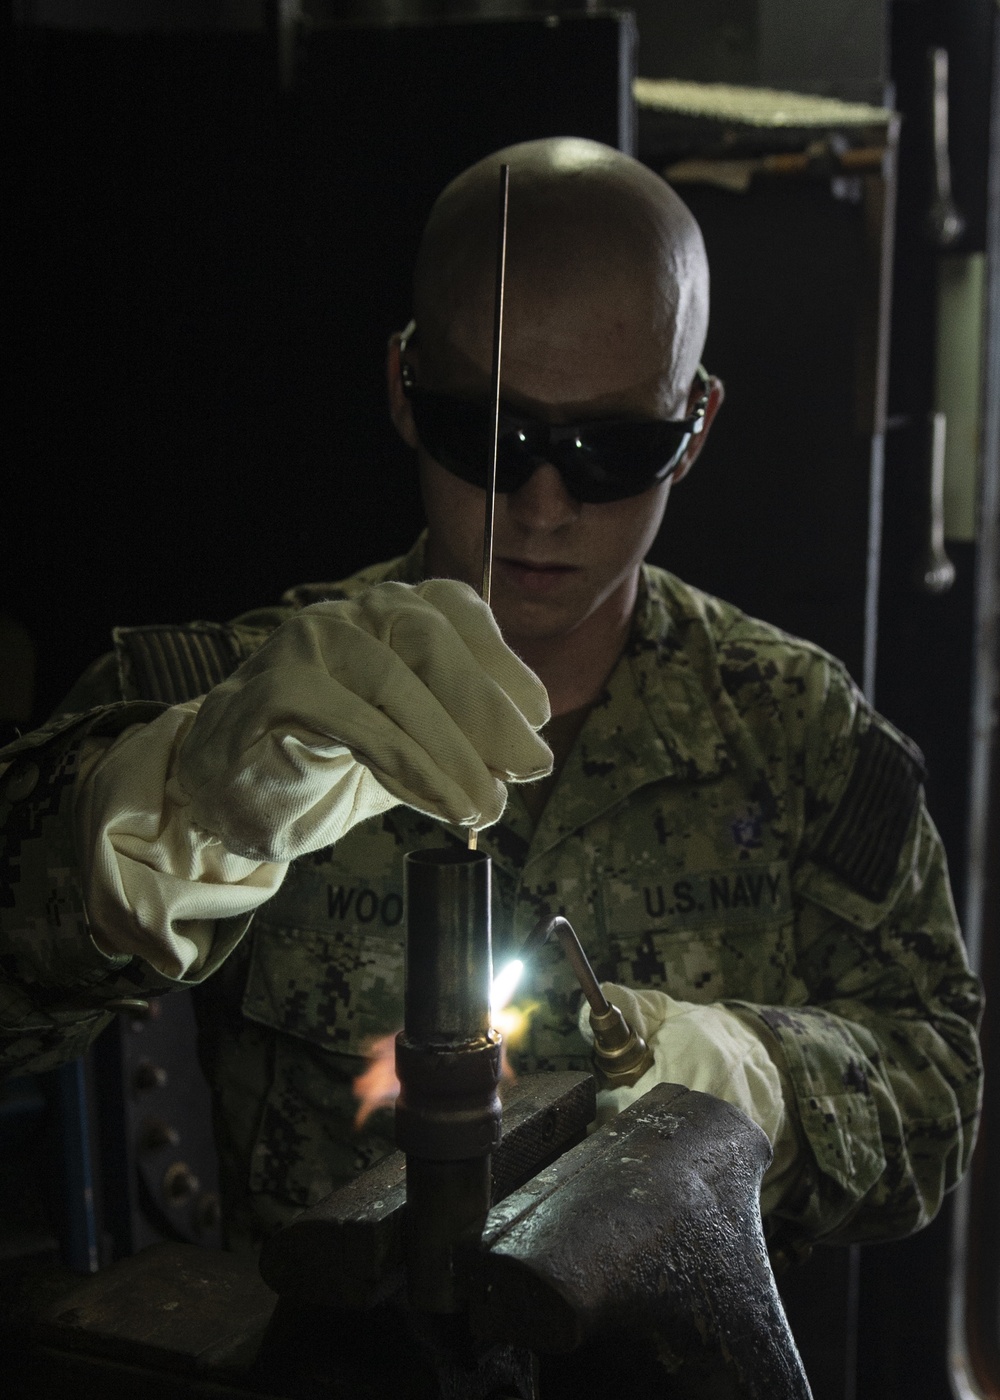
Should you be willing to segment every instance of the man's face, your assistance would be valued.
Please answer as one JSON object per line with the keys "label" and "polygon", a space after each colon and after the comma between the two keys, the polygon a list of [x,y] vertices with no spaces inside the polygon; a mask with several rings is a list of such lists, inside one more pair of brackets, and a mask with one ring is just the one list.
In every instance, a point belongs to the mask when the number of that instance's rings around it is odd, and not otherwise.
{"label": "man's face", "polygon": [[[565,636],[624,590],[634,590],[636,573],[658,530],[670,488],[667,481],[638,496],[601,504],[579,503],[569,495],[555,466],[543,463],[518,491],[496,497],[491,605],[507,640],[534,642]],[[682,416],[686,405],[671,377],[666,331],[650,312],[650,301],[622,281],[563,302],[542,293],[510,297],[506,309],[501,381],[503,399],[512,408],[553,424],[604,417],[664,418]],[[417,451],[429,530],[430,571],[462,579],[478,588],[481,582],[485,493],[448,472],[425,452],[413,428],[396,415],[397,425]],[[419,348],[409,354],[420,385],[467,399],[488,398],[491,354],[490,310],[485,299],[443,334],[420,335]]]}

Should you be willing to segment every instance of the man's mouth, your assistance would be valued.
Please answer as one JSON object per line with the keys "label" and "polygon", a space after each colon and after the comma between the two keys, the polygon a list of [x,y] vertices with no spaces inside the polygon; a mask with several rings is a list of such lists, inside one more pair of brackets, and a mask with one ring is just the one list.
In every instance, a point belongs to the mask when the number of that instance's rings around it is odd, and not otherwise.
{"label": "man's mouth", "polygon": [[580,570],[578,566],[555,562],[539,561],[500,557],[495,561],[495,565],[506,575],[509,581],[525,591],[541,594],[555,590],[564,579]]}

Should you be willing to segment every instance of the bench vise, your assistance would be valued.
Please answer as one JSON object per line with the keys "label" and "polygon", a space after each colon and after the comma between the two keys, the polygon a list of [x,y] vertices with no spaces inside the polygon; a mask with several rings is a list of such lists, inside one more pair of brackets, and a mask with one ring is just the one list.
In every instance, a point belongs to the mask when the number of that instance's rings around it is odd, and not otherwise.
{"label": "bench vise", "polygon": [[184,1245],[160,1245],[113,1265],[50,1308],[36,1330],[26,1395],[100,1397],[128,1382],[147,1397],[320,1400],[575,1400],[591,1395],[809,1400],[810,1390],[775,1286],[761,1227],[758,1189],[771,1152],[765,1135],[738,1110],[710,1096],[661,1083],[599,1131],[586,1133],[595,1115],[595,1084],[588,1074],[545,1074],[518,1078],[498,1100],[499,1042],[490,1017],[489,861],[482,853],[453,849],[407,856],[408,951],[405,1025],[397,1043],[398,1139],[402,1148],[272,1235],[255,1261]]}

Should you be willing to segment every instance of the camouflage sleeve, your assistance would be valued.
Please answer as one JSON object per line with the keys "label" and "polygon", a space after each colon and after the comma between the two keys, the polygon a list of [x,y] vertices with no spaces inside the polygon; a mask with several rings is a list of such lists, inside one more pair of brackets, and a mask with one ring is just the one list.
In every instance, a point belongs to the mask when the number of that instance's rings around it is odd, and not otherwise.
{"label": "camouflage sleeve", "polygon": [[797,971],[808,993],[805,1007],[739,1006],[777,1037],[794,1091],[806,1150],[799,1175],[777,1212],[789,1237],[846,1242],[902,1236],[927,1224],[968,1166],[980,1106],[981,1068],[977,1031],[981,1005],[979,982],[968,967],[952,901],[943,846],[923,803],[921,757],[915,748],[868,708],[846,677],[834,677],[827,694],[822,739],[808,741],[804,765],[803,852],[796,871]]}
{"label": "camouflage sleeve", "polygon": [[[116,1013],[135,999],[162,992],[176,985],[140,959],[103,954],[91,937],[84,905],[72,820],[73,791],[82,756],[95,740],[111,740],[131,724],[147,722],[166,708],[158,703],[132,702],[101,706],[83,714],[61,714],[47,725],[23,737],[0,752],[0,1074],[47,1070],[80,1054]],[[230,948],[243,929],[221,929],[220,947]]]}

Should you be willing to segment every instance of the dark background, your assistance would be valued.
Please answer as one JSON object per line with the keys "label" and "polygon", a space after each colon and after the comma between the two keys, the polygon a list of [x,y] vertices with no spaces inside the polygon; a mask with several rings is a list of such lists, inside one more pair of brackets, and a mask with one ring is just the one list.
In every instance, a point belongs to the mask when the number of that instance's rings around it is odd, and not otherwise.
{"label": "dark background", "polygon": [[[630,146],[635,136],[617,98],[620,65],[631,61],[631,28],[611,15],[500,23],[314,30],[299,42],[292,85],[279,86],[274,42],[267,33],[112,33],[22,26],[15,31],[15,321],[8,508],[14,521],[5,606],[30,632],[39,653],[33,720],[45,716],[118,624],[229,617],[307,579],[333,579],[408,547],[422,523],[412,463],[387,422],[382,375],[385,339],[409,319],[409,272],[423,220],[439,188],[474,159],[508,141],[569,131]],[[870,300],[862,215],[820,178],[755,184],[744,197],[693,185],[683,191],[704,227],[713,273],[713,315],[705,362],[727,382],[728,400],[696,472],[675,494],[653,558],[691,581],[830,648],[862,679],[870,423],[858,423],[854,402],[860,324]],[[672,36],[682,73],[719,56],[676,22]],[[657,168],[669,154],[657,135],[639,153]],[[730,51],[747,38],[727,20]]]}
{"label": "dark background", "polygon": [[[385,339],[409,317],[409,272],[421,224],[439,187],[478,156],[514,139],[570,132],[628,145],[635,135],[617,99],[619,67],[629,59],[629,30],[614,17],[511,21],[499,51],[496,25],[381,34],[376,62],[370,32],[316,28],[299,35],[292,84],[282,85],[273,5],[259,30],[125,33],[26,25],[14,27],[8,271],[12,301],[2,610],[27,628],[37,655],[32,713],[9,717],[23,726],[45,717],[118,624],[229,617],[307,579],[335,578],[407,548],[422,524],[412,465],[388,423],[381,380]],[[713,271],[713,319],[704,361],[727,381],[728,400],[697,470],[674,495],[653,557],[693,582],[829,647],[862,679],[871,425],[858,423],[853,396],[868,254],[860,206],[821,178],[754,184],[743,197],[702,186],[683,190],[704,227]],[[993,6],[989,0],[900,0],[868,7],[852,32],[845,4],[804,5],[825,43],[796,48],[802,24],[779,0],[720,0],[695,6],[638,5],[644,74],[763,83],[878,102],[886,87],[902,116],[886,452],[876,702],[928,755],[930,803],[947,843],[960,909],[965,894],[976,546],[952,543],[957,585],[941,599],[918,595],[911,580],[921,521],[924,418],[933,400],[936,257],[923,229],[930,196],[926,46],[946,44],[952,63],[951,145],[956,199],[968,221],[959,251],[985,247],[987,134]],[[864,1249],[852,1283],[860,1297],[858,1396],[944,1397],[950,1210],[940,1220],[913,1241]],[[996,1239],[979,1306],[996,1321]],[[657,169],[664,152],[640,126],[637,151]],[[532,60],[518,68],[517,28],[533,24]],[[979,1229],[997,1232],[994,1180]]]}
{"label": "dark background", "polygon": [[[565,18],[557,30],[533,23],[532,71],[518,71],[518,48],[492,25],[384,36],[376,58],[370,32],[317,34],[301,54],[294,92],[279,91],[266,35],[132,35],[26,30],[16,32],[17,323],[8,506],[17,526],[8,558],[7,605],[39,645],[35,719],[47,713],[83,667],[106,647],[112,624],[230,617],[306,580],[336,578],[408,548],[422,524],[413,466],[388,423],[383,384],[384,344],[409,318],[410,270],[423,221],[439,189],[469,163],[507,141],[568,131],[617,143],[622,116],[618,105],[619,22]],[[521,89],[526,99],[512,108],[505,94]]]}

